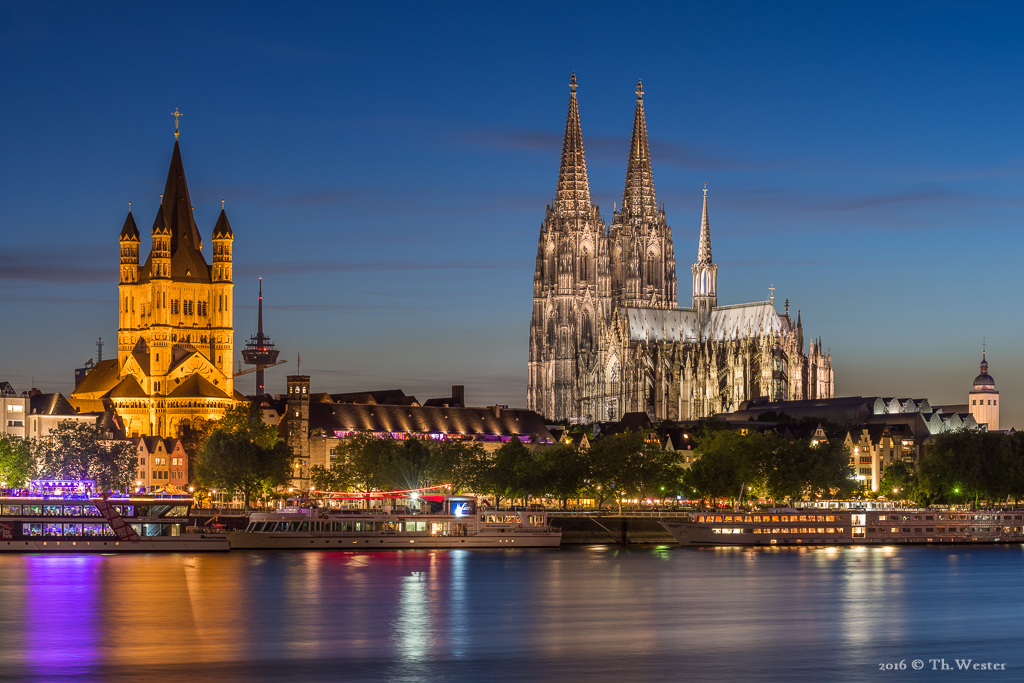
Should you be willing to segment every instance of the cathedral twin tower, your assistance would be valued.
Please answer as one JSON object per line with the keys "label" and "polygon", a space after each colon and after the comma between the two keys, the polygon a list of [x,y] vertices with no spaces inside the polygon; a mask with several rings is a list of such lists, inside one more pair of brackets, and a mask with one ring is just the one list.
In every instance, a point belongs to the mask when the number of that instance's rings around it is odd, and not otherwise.
{"label": "cathedral twin tower", "polygon": [[830,398],[834,394],[831,359],[815,341],[805,353],[802,320],[791,321],[787,302],[785,315],[776,313],[772,300],[719,307],[717,299],[717,266],[712,259],[706,186],[696,262],[693,266],[692,308],[678,308],[676,266],[671,233],[663,207],[656,202],[641,88],[639,84],[622,204],[608,227],[590,195],[575,83],[573,76],[555,200],[547,208],[538,243],[530,339],[528,406],[550,419],[582,422],[620,419],[625,412],[646,412],[654,419],[694,419],[737,409],[741,402],[754,399],[787,400]]}

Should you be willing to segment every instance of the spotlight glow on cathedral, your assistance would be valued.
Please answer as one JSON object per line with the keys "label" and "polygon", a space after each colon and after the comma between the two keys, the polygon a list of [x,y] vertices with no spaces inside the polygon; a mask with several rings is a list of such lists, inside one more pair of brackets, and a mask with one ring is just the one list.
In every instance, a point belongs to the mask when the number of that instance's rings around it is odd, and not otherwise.
{"label": "spotlight glow on cathedral", "polygon": [[743,401],[764,397],[774,401],[831,398],[835,392],[831,356],[817,340],[806,351],[800,312],[795,322],[790,318],[788,299],[784,315],[774,309],[774,296],[753,303],[719,306],[717,298],[717,266],[712,259],[706,185],[690,308],[679,308],[676,297],[676,266],[671,233],[663,207],[656,202],[644,110],[642,83],[638,84],[635,116],[621,209],[613,210],[612,225],[606,224],[590,194],[577,99],[577,80],[573,77],[555,201],[547,207],[538,242],[530,336],[528,407],[551,419],[584,422],[618,420],[626,412],[647,412],[654,419],[688,420],[735,410]]}

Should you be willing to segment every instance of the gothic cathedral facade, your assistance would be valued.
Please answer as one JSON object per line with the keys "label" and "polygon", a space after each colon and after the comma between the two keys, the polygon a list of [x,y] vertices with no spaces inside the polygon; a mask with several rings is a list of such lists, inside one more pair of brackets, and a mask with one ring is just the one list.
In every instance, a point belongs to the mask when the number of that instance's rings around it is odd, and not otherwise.
{"label": "gothic cathedral facade", "polygon": [[140,235],[130,208],[120,235],[120,260],[118,358],[99,361],[72,393],[72,401],[81,412],[114,411],[128,436],[176,437],[199,420],[217,419],[241,397],[233,388],[232,251],[233,233],[223,207],[212,233],[212,265],[202,255],[202,241],[194,217],[176,133],[172,157],[163,195],[151,230],[152,246],[149,256],[140,267]]}
{"label": "gothic cathedral facade", "polygon": [[677,306],[676,259],[663,205],[656,202],[645,118],[642,85],[638,85],[636,107],[622,203],[608,226],[590,194],[579,115],[576,78],[573,74],[555,201],[548,205],[538,241],[529,352],[528,407],[551,419],[585,423],[620,419],[626,412],[646,412],[655,420],[690,420],[736,410],[741,402],[762,397],[772,400],[801,400],[833,397],[834,383],[830,352],[823,351],[820,339],[805,349],[802,319],[791,320],[788,299],[784,315],[776,312],[773,300],[719,307],[717,297],[717,267],[712,258],[706,186],[696,262],[692,267],[692,307]]}

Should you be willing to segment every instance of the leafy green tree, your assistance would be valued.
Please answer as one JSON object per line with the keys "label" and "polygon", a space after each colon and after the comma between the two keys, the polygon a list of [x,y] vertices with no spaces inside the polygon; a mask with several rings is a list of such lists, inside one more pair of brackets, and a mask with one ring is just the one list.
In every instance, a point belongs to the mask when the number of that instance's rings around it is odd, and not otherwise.
{"label": "leafy green tree", "polygon": [[309,474],[312,486],[314,490],[321,491],[331,491],[340,492],[347,491],[353,487],[353,481],[344,467],[336,467],[328,469],[320,465],[315,465],[310,468]]}
{"label": "leafy green tree", "polygon": [[268,448],[244,430],[236,433],[216,428],[205,443],[197,459],[196,480],[203,486],[241,493],[244,503],[244,509],[248,511],[250,498],[265,489],[285,485],[291,477],[293,453],[284,441],[276,441]]}
{"label": "leafy green tree", "polygon": [[532,460],[531,454],[528,448],[520,442],[518,438],[514,437],[510,441],[505,443],[494,452],[481,472],[480,483],[481,492],[495,496],[495,506],[499,507],[502,499],[510,499],[523,493],[524,488],[522,478],[524,462],[528,462]]}
{"label": "leafy green tree", "polygon": [[918,487],[917,476],[910,465],[901,461],[896,461],[883,468],[879,486],[879,493],[890,499],[905,499],[914,497]]}
{"label": "leafy green tree", "polygon": [[19,488],[26,486],[28,479],[32,476],[34,463],[29,443],[24,440],[15,438],[5,433],[0,433],[0,486]]}
{"label": "leafy green tree", "polygon": [[542,474],[544,491],[559,500],[562,508],[566,509],[568,499],[578,497],[585,486],[590,474],[589,461],[584,451],[572,444],[560,443],[539,452],[538,464]]}
{"label": "leafy green tree", "polygon": [[1024,461],[1019,440],[1001,433],[975,430],[960,430],[938,435],[919,466],[918,477],[921,491],[939,502],[962,502],[969,499],[977,507],[982,499],[997,500],[1021,496],[1024,488]]}
{"label": "leafy green tree", "polygon": [[758,432],[745,436],[734,430],[719,430],[705,437],[694,452],[697,459],[684,474],[684,483],[699,493],[702,498],[721,498],[732,499],[743,494],[741,490],[744,486],[753,485],[758,478],[758,464],[755,452],[758,446],[750,437],[761,438]]}
{"label": "leafy green tree", "polygon": [[452,483],[452,494],[458,494],[476,488],[487,456],[481,443],[467,441],[435,441],[429,468],[431,485]]}
{"label": "leafy green tree", "polygon": [[109,440],[105,431],[98,425],[68,420],[61,423],[44,437],[32,441],[31,446],[32,457],[41,476],[47,478],[94,479],[98,490],[121,489],[131,489],[134,481],[137,457],[132,442],[125,440]]}
{"label": "leafy green tree", "polygon": [[660,443],[648,443],[643,434],[634,430],[597,439],[587,453],[589,464],[589,489],[601,506],[607,498],[614,498],[621,514],[623,499],[628,497],[641,498],[660,495],[661,487],[668,484],[674,488],[680,477],[676,454],[665,451]]}

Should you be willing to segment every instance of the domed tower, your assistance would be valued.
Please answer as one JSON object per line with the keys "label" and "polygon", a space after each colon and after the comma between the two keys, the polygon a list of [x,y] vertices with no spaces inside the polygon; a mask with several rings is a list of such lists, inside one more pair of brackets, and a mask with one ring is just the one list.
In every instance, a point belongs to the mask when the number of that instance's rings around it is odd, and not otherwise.
{"label": "domed tower", "polygon": [[980,365],[980,374],[975,378],[972,390],[969,394],[969,402],[970,412],[978,424],[987,424],[989,431],[999,430],[999,393],[996,389],[994,379],[988,373],[988,365],[983,348],[983,358]]}

